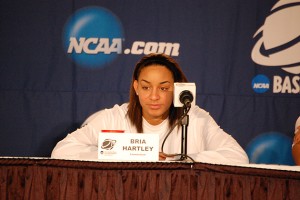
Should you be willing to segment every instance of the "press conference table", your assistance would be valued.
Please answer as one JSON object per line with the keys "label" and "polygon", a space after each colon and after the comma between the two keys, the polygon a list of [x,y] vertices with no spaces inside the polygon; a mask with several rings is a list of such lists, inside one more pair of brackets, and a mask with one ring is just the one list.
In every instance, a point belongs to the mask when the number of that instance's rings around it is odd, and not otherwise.
{"label": "press conference table", "polygon": [[179,162],[108,162],[65,160],[61,160],[45,158],[14,158],[2,157],[0,160],[0,199],[36,199],[40,200],[47,199],[110,199],[140,199],[144,200],[149,199],[182,199],[186,200],[195,199],[241,199],[245,200],[250,199],[270,199],[274,200],[279,199],[300,199],[300,167],[263,165],[255,165],[235,166],[201,163]]}

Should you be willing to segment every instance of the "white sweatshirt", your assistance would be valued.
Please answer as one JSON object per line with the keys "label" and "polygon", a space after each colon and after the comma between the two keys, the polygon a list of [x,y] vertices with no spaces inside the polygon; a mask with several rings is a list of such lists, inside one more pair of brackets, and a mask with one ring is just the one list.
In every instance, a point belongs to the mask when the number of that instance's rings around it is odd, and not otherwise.
{"label": "white sweatshirt", "polygon": [[[248,164],[249,162],[247,155],[235,139],[226,133],[221,129],[207,112],[197,106],[193,106],[189,112],[189,121],[187,139],[187,154],[192,157],[195,161],[199,162],[225,164]],[[98,139],[98,135],[101,130],[125,130],[125,133],[137,133],[136,128],[131,124],[129,119],[126,114],[127,112],[128,102],[120,106],[116,105],[110,109],[105,109],[98,112],[88,119],[87,124],[68,135],[61,141],[57,144],[52,153],[51,158],[69,159],[90,160],[97,160]],[[179,129],[175,128],[166,141],[163,149],[165,153],[173,154],[181,152],[181,128]],[[169,129],[168,125],[168,121],[166,118],[161,124],[154,126],[143,120],[143,125],[144,133],[154,133],[159,134],[160,142],[160,147]]]}

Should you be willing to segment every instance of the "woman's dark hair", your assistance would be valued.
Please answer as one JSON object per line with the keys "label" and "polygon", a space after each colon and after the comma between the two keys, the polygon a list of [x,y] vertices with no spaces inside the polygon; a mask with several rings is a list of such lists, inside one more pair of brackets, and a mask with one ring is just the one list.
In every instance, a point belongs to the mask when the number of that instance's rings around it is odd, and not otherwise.
{"label": "woman's dark hair", "polygon": [[[171,57],[164,54],[150,54],[143,57],[136,65],[134,70],[130,87],[130,93],[128,109],[128,115],[131,122],[136,128],[139,133],[143,133],[142,119],[143,121],[142,114],[142,108],[140,104],[139,99],[134,89],[133,85],[135,80],[138,80],[141,70],[146,67],[152,65],[160,65],[165,67],[171,71],[175,82],[187,82],[187,78],[182,71],[178,63]],[[172,104],[169,111],[169,127],[175,124],[178,119],[179,119],[183,112],[183,108],[175,108],[173,104]]]}

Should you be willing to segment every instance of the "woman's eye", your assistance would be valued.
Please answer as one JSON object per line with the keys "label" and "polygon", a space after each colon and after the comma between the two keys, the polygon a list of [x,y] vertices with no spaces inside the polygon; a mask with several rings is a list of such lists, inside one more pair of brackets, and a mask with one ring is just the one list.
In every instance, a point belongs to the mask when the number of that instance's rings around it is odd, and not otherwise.
{"label": "woman's eye", "polygon": [[165,87],[161,87],[162,92],[163,91],[166,91],[170,88]]}
{"label": "woman's eye", "polygon": [[148,90],[150,88],[146,86],[143,86],[142,89],[144,90]]}

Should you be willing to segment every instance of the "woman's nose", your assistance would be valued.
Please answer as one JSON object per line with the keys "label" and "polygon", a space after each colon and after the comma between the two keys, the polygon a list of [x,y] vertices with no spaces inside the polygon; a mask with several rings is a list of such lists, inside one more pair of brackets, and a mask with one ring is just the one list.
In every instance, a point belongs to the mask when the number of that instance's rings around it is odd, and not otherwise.
{"label": "woman's nose", "polygon": [[152,89],[150,96],[150,97],[152,100],[156,100],[159,99],[159,93],[158,89]]}

